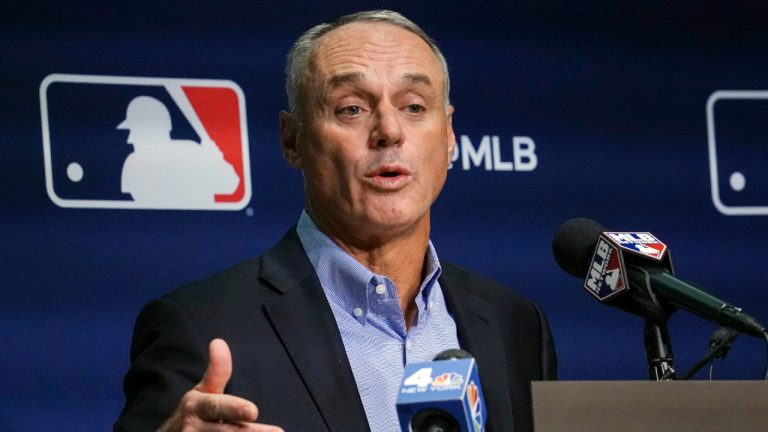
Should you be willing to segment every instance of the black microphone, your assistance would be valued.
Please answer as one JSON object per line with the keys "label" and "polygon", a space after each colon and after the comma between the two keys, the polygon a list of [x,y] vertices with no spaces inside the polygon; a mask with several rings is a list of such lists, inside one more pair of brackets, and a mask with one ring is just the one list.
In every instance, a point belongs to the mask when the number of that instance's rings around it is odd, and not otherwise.
{"label": "black microphone", "polygon": [[717,355],[713,358],[721,358],[725,359],[733,342],[737,336],[737,332],[730,328],[726,327],[721,327],[712,334],[709,341],[710,350],[717,351]]}
{"label": "black microphone", "polygon": [[[553,239],[553,254],[558,265],[569,274],[581,278],[586,278],[585,287],[588,291],[597,286],[595,280],[602,276],[605,280],[598,280],[604,286],[615,288],[615,292],[610,292],[606,295],[590,292],[605,303],[652,320],[663,322],[674,311],[674,307],[679,307],[716,323],[756,337],[761,337],[767,331],[759,322],[736,307],[672,275],[668,253],[665,258],[670,269],[665,268],[662,261],[648,258],[641,253],[622,253],[622,241],[628,239],[628,244],[635,240],[642,249],[645,238],[653,245],[661,245],[660,256],[666,252],[666,246],[648,233],[624,233],[611,232],[593,220],[580,218],[567,221],[558,230]],[[614,273],[605,275],[605,267],[610,267],[609,258],[618,259]],[[626,272],[626,286],[618,277],[621,272]]]}
{"label": "black microphone", "polygon": [[684,374],[678,379],[682,380],[686,380],[692,377],[707,364],[710,364],[710,374],[709,379],[712,380],[713,363],[715,359],[720,358],[725,359],[726,356],[733,342],[739,333],[729,327],[721,327],[711,335],[709,342],[709,352],[702,357]]}

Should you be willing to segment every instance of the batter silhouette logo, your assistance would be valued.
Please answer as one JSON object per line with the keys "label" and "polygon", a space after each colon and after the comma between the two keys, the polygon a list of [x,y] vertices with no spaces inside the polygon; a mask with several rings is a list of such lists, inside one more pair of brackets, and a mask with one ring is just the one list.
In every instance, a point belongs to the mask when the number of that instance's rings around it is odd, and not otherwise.
{"label": "batter silhouette logo", "polygon": [[231,81],[215,80],[53,74],[46,77],[40,85],[41,118],[47,194],[55,204],[62,207],[87,208],[217,210],[240,210],[248,204],[251,194],[248,143],[244,96],[238,85]]}

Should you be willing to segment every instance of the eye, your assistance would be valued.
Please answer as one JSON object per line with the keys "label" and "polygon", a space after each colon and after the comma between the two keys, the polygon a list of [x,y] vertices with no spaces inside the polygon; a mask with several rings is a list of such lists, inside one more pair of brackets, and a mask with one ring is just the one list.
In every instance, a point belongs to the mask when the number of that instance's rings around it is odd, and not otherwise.
{"label": "eye", "polygon": [[361,113],[361,109],[359,106],[353,105],[352,106],[348,106],[341,109],[337,112],[340,114],[355,116]]}
{"label": "eye", "polygon": [[406,107],[406,111],[409,113],[414,114],[418,114],[424,111],[424,107],[420,105],[416,104],[411,104]]}

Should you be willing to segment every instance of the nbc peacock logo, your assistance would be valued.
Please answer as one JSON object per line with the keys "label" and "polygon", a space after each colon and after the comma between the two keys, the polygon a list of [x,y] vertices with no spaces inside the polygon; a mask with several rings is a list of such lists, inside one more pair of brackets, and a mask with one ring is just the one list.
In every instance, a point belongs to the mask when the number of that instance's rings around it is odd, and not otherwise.
{"label": "nbc peacock logo", "polygon": [[483,428],[482,407],[482,402],[479,394],[479,390],[475,382],[471,380],[467,388],[467,395],[468,399],[475,431],[477,432],[481,432]]}
{"label": "nbc peacock logo", "polygon": [[459,374],[452,372],[446,372],[436,377],[431,384],[434,388],[438,389],[449,388],[453,388],[461,385],[463,381],[463,376]]}

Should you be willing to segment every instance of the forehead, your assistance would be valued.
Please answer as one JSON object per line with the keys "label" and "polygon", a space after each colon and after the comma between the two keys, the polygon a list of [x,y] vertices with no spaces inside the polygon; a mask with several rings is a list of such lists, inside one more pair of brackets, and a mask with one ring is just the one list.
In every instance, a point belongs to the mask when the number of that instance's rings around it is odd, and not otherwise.
{"label": "forehead", "polygon": [[423,39],[412,32],[391,24],[376,22],[356,22],[341,26],[322,36],[319,40],[313,54],[314,75],[322,81],[329,79],[338,74],[360,72],[364,74],[366,69],[375,68],[384,68],[385,72],[416,73],[428,74],[436,82],[443,82],[440,65],[436,55]]}

